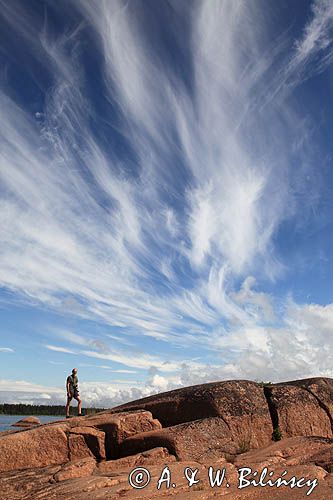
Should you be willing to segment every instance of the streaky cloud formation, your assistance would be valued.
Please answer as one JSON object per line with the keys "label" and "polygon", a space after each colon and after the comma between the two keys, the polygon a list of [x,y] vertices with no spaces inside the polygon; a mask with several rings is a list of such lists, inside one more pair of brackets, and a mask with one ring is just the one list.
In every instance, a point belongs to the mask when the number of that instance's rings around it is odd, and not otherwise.
{"label": "streaky cloud formation", "polygon": [[[330,342],[323,350],[321,341],[333,327],[332,304],[299,304],[290,296],[268,291],[291,272],[288,261],[276,248],[277,235],[284,224],[307,228],[320,197],[321,175],[313,169],[321,154],[311,144],[318,125],[297,96],[304,82],[324,73],[333,60],[333,4],[328,0],[315,0],[307,20],[295,37],[289,28],[277,29],[274,2],[223,0],[161,2],[173,20],[157,33],[154,7],[143,11],[141,2],[75,0],[51,4],[51,10],[68,17],[55,31],[51,18],[32,11],[27,3],[0,1],[3,27],[18,35],[25,54],[35,62],[29,70],[44,94],[38,112],[23,104],[7,78],[2,75],[0,93],[1,122],[0,127],[0,286],[9,291],[27,307],[43,307],[104,325],[104,333],[99,336],[67,331],[62,335],[55,332],[41,345],[49,351],[120,363],[125,368],[158,369],[145,387],[136,389],[136,396],[181,385],[230,377],[279,379],[319,374],[332,375]],[[89,400],[99,405],[104,398],[97,387]],[[142,339],[151,340],[143,352],[134,354]],[[305,179],[314,177],[318,180],[306,188],[307,206],[304,202]],[[112,393],[114,402],[135,395]],[[165,40],[172,40],[174,59]],[[36,67],[46,76],[38,81]],[[178,355],[167,350],[171,345]]]}

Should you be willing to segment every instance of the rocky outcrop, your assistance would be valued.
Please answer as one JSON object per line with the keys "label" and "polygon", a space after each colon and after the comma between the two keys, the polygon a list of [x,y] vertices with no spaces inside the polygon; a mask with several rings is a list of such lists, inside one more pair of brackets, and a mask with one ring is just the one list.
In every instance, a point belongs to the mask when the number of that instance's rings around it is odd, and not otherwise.
{"label": "rocky outcrop", "polygon": [[[267,467],[274,471],[275,476],[287,469],[289,478],[293,475],[315,479],[320,483],[310,498],[322,500],[333,497],[333,456],[332,415],[333,379],[316,378],[275,384],[258,384],[247,381],[229,381],[195,386],[149,397],[91,416],[70,419],[0,435],[0,477],[1,499],[45,499],[108,498],[151,499],[172,494],[174,499],[209,499],[218,493],[208,482],[208,467],[226,468],[231,487],[218,490],[220,494],[232,499],[289,499],[291,492],[289,488],[270,490],[266,488],[250,488],[241,492],[237,489],[238,469],[245,466],[257,471]],[[129,472],[139,466],[148,468],[151,474],[151,481],[145,490],[132,488],[129,482]],[[167,465],[178,488],[155,490],[162,470]],[[198,468],[201,482],[190,489],[183,472],[186,467]],[[293,489],[292,498],[306,498],[305,490]],[[283,438],[274,443],[273,439]]]}
{"label": "rocky outcrop", "polygon": [[[224,421],[219,417],[212,417],[173,426],[160,430],[142,433],[134,435],[124,440],[120,449],[121,457],[148,450],[152,448],[161,446],[167,448],[171,454],[175,455],[178,460],[182,460],[191,459],[200,461],[220,458],[227,454],[236,454],[244,445],[241,437],[237,435],[233,435],[230,429]],[[251,436],[245,438],[248,450],[250,446]]]}
{"label": "rocky outcrop", "polygon": [[233,448],[239,443],[250,442],[251,447],[266,446],[272,439],[272,424],[269,410],[263,389],[260,385],[253,382],[240,380],[236,381],[216,382],[179,389],[156,395],[116,407],[113,411],[132,410],[142,408],[148,410],[162,423],[163,427],[171,427],[183,423],[208,419],[206,427],[212,426],[216,431],[219,427],[219,436],[223,434],[223,441],[234,443]]}
{"label": "rocky outcrop", "polygon": [[56,464],[62,464],[70,460],[76,460],[93,457],[100,460],[119,456],[119,447],[123,439],[147,430],[161,429],[161,424],[153,418],[150,412],[144,410],[136,412],[125,412],[121,414],[104,413],[95,416],[83,418],[76,418],[39,426],[35,429],[29,429],[0,436],[0,455],[2,459],[0,463],[0,472],[23,468],[31,468]]}
{"label": "rocky outcrop", "polygon": [[41,423],[38,417],[34,416],[30,416],[22,419],[11,425],[13,427],[27,428],[34,427],[41,424]]}

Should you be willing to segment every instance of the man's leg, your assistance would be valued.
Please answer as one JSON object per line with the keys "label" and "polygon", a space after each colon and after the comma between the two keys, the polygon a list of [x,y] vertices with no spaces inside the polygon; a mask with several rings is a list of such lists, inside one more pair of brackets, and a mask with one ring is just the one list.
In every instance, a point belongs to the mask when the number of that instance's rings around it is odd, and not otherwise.
{"label": "man's leg", "polygon": [[81,412],[82,406],[82,402],[79,396],[77,397],[78,405],[78,414],[81,415],[82,411]]}
{"label": "man's leg", "polygon": [[71,398],[69,397],[67,397],[66,410],[66,417],[68,417],[70,412],[70,408]]}

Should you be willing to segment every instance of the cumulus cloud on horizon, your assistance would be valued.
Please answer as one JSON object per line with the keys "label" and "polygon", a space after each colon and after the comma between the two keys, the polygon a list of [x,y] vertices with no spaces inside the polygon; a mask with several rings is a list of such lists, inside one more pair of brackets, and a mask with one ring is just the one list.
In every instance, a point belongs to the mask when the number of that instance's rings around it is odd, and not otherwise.
{"label": "cumulus cloud on horizon", "polygon": [[[66,345],[55,335],[40,345],[50,351],[117,362],[128,368],[158,368],[153,387],[164,389],[191,382],[225,378],[280,378],[315,374],[319,364],[322,374],[332,375],[330,344],[321,351],[318,343],[332,328],[332,304],[299,304],[287,294],[275,295],[260,289],[262,281],[273,285],[290,272],[289,263],[276,251],[275,240],[282,223],[288,222],[297,226],[307,223],[318,200],[321,184],[320,173],[307,188],[305,205],[303,196],[305,179],[312,176],[318,152],[310,146],[317,126],[298,101],[297,90],[306,80],[325,71],[332,62],[333,6],[328,0],[313,1],[311,14],[296,39],[287,31],[278,32],[274,22],[273,3],[232,1],[169,2],[171,20],[164,38],[170,38],[179,59],[173,60],[163,36],[159,39],[151,25],[150,13],[140,15],[139,4],[114,0],[110,2],[77,0],[51,5],[53,10],[68,14],[68,21],[55,32],[50,22],[32,13],[24,2],[0,2],[3,25],[17,35],[31,63],[31,78],[37,66],[44,78],[37,82],[43,93],[42,106],[34,112],[18,98],[8,76],[0,79],[0,105],[2,112],[0,127],[0,286],[14,294],[8,299],[32,307],[42,306],[106,325],[117,330],[117,335],[138,346],[142,337],[160,343],[159,351],[136,356],[128,354],[126,344],[103,353],[87,334],[84,341],[73,331]],[[167,344],[183,349],[183,368],[178,359],[162,352]],[[204,359],[193,361],[196,348]]]}

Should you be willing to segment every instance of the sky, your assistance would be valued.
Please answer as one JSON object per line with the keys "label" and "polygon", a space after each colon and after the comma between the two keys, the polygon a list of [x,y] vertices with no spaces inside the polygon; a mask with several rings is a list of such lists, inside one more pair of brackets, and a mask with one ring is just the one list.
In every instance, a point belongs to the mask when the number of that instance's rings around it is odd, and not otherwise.
{"label": "sky", "polygon": [[202,0],[21,0],[0,0],[0,402],[15,403],[64,404],[66,377],[77,366],[83,406],[109,407],[154,393],[210,381],[240,379],[276,382],[314,376],[333,377],[333,165],[333,4],[331,0]]}

